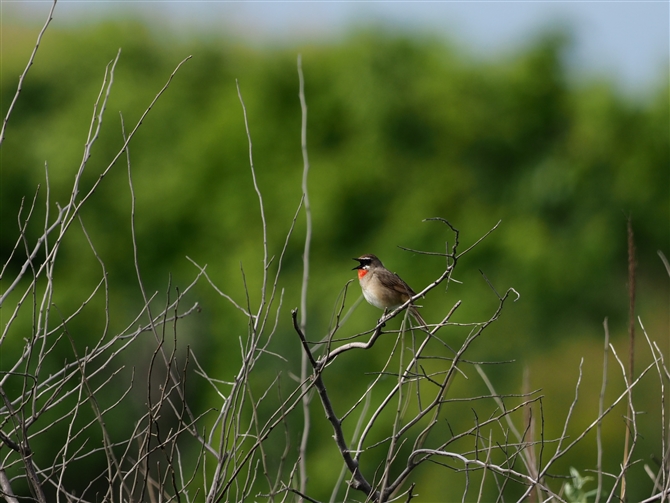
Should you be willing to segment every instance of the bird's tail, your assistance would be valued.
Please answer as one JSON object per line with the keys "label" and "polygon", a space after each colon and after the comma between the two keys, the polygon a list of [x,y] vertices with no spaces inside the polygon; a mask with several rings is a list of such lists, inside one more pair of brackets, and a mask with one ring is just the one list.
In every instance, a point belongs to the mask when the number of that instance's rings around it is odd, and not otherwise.
{"label": "bird's tail", "polygon": [[419,325],[418,329],[419,328],[426,330],[428,330],[428,327],[426,322],[423,318],[418,311],[417,307],[413,305],[412,304],[409,308],[410,313]]}

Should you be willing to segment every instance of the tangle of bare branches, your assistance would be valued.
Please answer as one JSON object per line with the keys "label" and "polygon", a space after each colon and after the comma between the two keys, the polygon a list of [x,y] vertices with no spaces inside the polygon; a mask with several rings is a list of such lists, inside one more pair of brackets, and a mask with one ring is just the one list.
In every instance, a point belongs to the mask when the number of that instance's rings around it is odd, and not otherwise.
{"label": "tangle of bare branches", "polygon": [[[556,468],[560,460],[595,429],[598,453],[596,501],[612,501],[625,490],[626,476],[634,462],[638,428],[633,391],[649,375],[660,380],[662,458],[657,466],[644,466],[655,487],[646,502],[670,499],[669,446],[664,386],[670,374],[662,351],[637,318],[651,361],[634,375],[610,342],[606,322],[603,371],[597,416],[576,434],[568,431],[582,393],[582,365],[575,369],[574,396],[557,438],[546,438],[542,391],[524,388],[521,393],[502,393],[487,372],[487,363],[470,360],[473,343],[486,340],[507,305],[521,297],[511,286],[500,295],[484,275],[496,304],[484,319],[465,324],[453,320],[464,302],[456,298],[441,314],[439,323],[413,328],[406,313],[409,304],[456,280],[452,276],[463,259],[500,226],[500,222],[462,251],[459,231],[444,217],[426,219],[437,233],[446,233],[445,251],[404,249],[444,260],[444,269],[408,302],[388,313],[366,332],[352,333],[347,322],[357,302],[347,308],[349,281],[342,288],[327,335],[307,324],[312,217],[308,192],[307,108],[302,61],[298,60],[301,150],[303,155],[302,192],[281,247],[273,248],[267,237],[270,224],[253,157],[253,118],[248,116],[240,85],[237,89],[248,145],[250,174],[262,228],[258,246],[263,249],[260,282],[248,285],[245,267],[239,267],[245,291],[237,296],[219,287],[195,260],[192,281],[184,288],[176,288],[169,279],[162,293],[150,290],[140,268],[142,248],[136,234],[136,201],[131,150],[133,137],[190,56],[179,62],[134,126],[127,131],[121,116],[122,147],[105,163],[90,188],[83,191],[81,181],[102,128],[120,54],[106,66],[67,203],[56,207],[50,191],[49,170],[45,166],[45,188],[18,209],[18,238],[0,273],[7,285],[0,295],[0,306],[5,308],[0,346],[25,334],[20,350],[5,354],[0,367],[0,495],[6,502],[201,501],[317,501],[310,485],[310,446],[333,445],[331,501],[411,501],[421,490],[418,473],[423,469],[448,471],[463,480],[463,500],[481,501],[491,486],[501,502],[512,493],[518,501],[572,501],[573,488]],[[109,273],[80,212],[120,159],[125,159],[130,205],[128,212],[134,271],[141,302],[123,330],[112,330],[113,309]],[[229,369],[230,380],[217,379],[194,348],[182,345],[182,321],[203,308],[190,297],[199,283],[214,290],[246,324],[246,332],[238,337],[238,368]],[[83,232],[88,252],[99,264],[95,284],[73,309],[65,310],[54,300],[59,250],[74,228]],[[279,287],[289,243],[304,210],[306,219],[300,306],[284,316],[284,291]],[[602,421],[622,402],[626,405],[629,441],[619,473],[603,472]],[[370,378],[362,392],[343,401],[330,385],[349,359],[362,351],[377,352],[364,372]],[[289,357],[273,350],[273,339],[282,328],[294,331],[302,359],[299,376],[283,377],[291,372]],[[91,307],[101,322],[92,344],[82,347],[76,336],[78,319]],[[53,14],[55,1],[36,43],[0,131],[0,144],[24,81]],[[609,358],[614,357],[624,384],[612,399],[606,400]],[[458,379],[478,380],[486,393],[464,397],[453,391]],[[119,417],[119,410],[140,391],[143,405],[130,417]],[[310,419],[317,411],[326,417],[330,434],[319,438]],[[190,390],[205,387],[215,399],[207,407],[197,404]],[[279,362],[286,371],[261,379],[258,371],[268,362]],[[470,425],[459,427],[449,419],[466,409]],[[43,199],[45,220],[36,223],[35,210]],[[19,329],[21,315],[31,320],[28,335]],[[128,364],[130,354],[143,361],[136,369]],[[300,442],[292,446],[291,433],[299,430]],[[89,467],[103,467],[96,473],[83,470]],[[400,330],[387,328],[400,320]]]}

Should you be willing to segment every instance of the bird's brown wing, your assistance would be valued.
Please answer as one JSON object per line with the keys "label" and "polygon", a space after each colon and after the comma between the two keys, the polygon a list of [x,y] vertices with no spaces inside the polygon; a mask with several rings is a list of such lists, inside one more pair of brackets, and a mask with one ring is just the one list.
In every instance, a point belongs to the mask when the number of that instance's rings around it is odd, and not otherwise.
{"label": "bird's brown wing", "polygon": [[[416,295],[409,285],[402,280],[397,274],[388,271],[388,274],[379,275],[380,282],[385,286],[394,290],[401,294],[403,302],[405,302],[415,295]],[[425,321],[419,313],[417,309],[418,306],[412,305],[409,308],[410,314],[414,317],[421,326],[426,327],[427,325]]]}
{"label": "bird's brown wing", "polygon": [[[401,293],[403,297],[403,302],[405,302],[415,295],[415,293],[397,274],[393,273],[393,280],[392,288]],[[425,321],[418,311],[416,305],[412,304],[409,308],[410,313],[424,330],[427,325]]]}
{"label": "bird's brown wing", "polygon": [[392,281],[390,287],[404,295],[409,296],[404,301],[408,300],[411,297],[415,295],[415,293],[408,284],[403,281],[397,274],[394,273],[388,278]]}

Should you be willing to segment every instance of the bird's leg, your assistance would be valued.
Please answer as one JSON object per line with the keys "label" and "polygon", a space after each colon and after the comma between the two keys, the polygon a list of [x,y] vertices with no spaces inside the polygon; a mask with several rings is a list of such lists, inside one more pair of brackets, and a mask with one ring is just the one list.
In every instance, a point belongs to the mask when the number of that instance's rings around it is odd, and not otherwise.
{"label": "bird's leg", "polygon": [[385,323],[388,312],[388,308],[385,308],[382,316],[378,321],[377,325],[381,328],[383,328],[385,327]]}

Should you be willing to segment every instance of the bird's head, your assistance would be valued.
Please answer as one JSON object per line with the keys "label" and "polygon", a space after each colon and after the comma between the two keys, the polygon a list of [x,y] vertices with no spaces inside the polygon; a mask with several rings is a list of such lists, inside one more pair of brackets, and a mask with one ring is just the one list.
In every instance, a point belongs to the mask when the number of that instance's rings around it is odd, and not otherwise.
{"label": "bird's head", "polygon": [[371,254],[367,254],[361,256],[357,258],[352,258],[360,263],[358,265],[351,270],[369,270],[375,267],[382,267],[382,263],[375,255]]}

